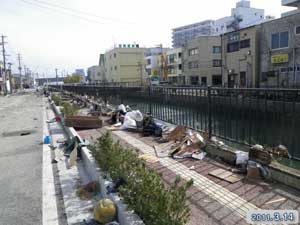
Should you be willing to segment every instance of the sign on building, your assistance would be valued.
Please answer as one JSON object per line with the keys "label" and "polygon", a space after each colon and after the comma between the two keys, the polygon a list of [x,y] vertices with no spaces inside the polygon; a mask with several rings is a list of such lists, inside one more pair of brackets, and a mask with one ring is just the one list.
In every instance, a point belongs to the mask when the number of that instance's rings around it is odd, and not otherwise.
{"label": "sign on building", "polygon": [[287,54],[277,54],[279,55],[275,55],[271,57],[271,62],[272,64],[276,64],[287,63],[289,60],[289,55]]}

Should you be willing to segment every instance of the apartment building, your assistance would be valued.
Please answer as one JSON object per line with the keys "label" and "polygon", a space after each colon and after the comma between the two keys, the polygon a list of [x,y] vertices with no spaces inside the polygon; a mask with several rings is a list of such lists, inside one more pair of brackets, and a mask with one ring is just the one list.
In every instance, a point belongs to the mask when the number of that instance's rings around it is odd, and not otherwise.
{"label": "apartment building", "polygon": [[187,41],[195,39],[202,36],[218,36],[225,33],[230,32],[241,29],[261,23],[275,18],[269,16],[265,17],[265,13],[263,9],[252,8],[249,0],[242,0],[236,3],[236,7],[231,9],[231,15],[221,18],[217,20],[208,20],[180,27],[173,29],[173,33],[172,37],[173,41],[173,47],[175,48],[184,46],[187,42]]}
{"label": "apartment building", "polygon": [[[293,14],[286,15],[281,18],[262,24],[261,45],[260,51],[261,55],[260,60],[261,70],[260,87],[276,87],[281,88],[300,87],[300,13]],[[285,2],[289,2],[289,4],[294,4],[298,3],[299,7],[300,0],[296,1],[282,1]]]}
{"label": "apartment building", "polygon": [[294,15],[298,13],[300,13],[300,0],[282,0],[282,6],[294,7],[293,8],[293,10],[287,12],[282,14],[282,17],[293,15]]}
{"label": "apartment building", "polygon": [[135,45],[120,45],[108,51],[104,55],[104,65],[105,77],[108,82],[143,82],[147,79],[145,69],[146,63],[145,56],[146,52],[146,48],[140,48],[139,45],[133,44]]}
{"label": "apartment building", "polygon": [[221,36],[222,48],[222,73],[223,85],[231,88],[236,87],[242,88],[249,87],[259,87],[260,55],[260,36],[261,26],[259,25],[246,28],[234,32],[230,32]]}
{"label": "apartment building", "polygon": [[188,41],[183,51],[183,62],[184,68],[185,81],[187,85],[206,86],[222,86],[222,81],[221,64],[222,66],[221,57],[221,38],[216,36],[214,37],[200,37],[194,40]]}

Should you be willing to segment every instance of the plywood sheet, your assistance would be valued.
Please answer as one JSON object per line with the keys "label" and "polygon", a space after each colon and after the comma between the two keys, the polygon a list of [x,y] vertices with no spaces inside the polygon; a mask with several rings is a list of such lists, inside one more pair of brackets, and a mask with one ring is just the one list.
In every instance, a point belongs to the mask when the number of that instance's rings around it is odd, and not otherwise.
{"label": "plywood sheet", "polygon": [[232,172],[222,169],[217,169],[213,171],[208,174],[210,175],[226,181],[231,183],[235,183],[243,179],[244,177],[240,175],[234,174]]}

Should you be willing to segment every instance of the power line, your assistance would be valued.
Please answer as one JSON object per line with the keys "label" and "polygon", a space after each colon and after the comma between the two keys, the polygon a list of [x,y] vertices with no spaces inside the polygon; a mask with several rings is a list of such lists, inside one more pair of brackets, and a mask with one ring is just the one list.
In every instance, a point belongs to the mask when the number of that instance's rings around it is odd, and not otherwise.
{"label": "power line", "polygon": [[97,24],[104,25],[108,24],[108,22],[102,22],[95,20],[87,18],[77,14],[77,15],[73,13],[68,13],[64,11],[49,7],[32,2],[25,0],[19,0],[22,2],[26,4],[32,5],[39,8],[45,9],[61,14],[74,17],[75,18],[88,22],[95,23]]}
{"label": "power line", "polygon": [[60,11],[56,9],[51,8],[37,4],[35,4],[35,3],[24,0],[19,0],[22,1],[24,3],[32,5],[43,9],[47,9],[54,12],[66,15],[76,17],[74,18],[80,19],[85,21],[99,24],[103,25],[106,23],[102,23],[98,21],[89,19],[88,18],[84,18],[84,17],[69,13],[67,13]]}
{"label": "power line", "polygon": [[75,9],[66,7],[64,6],[59,5],[44,1],[40,0],[34,0],[38,3],[43,4],[54,7],[62,9],[69,11],[72,11],[73,12],[82,14],[94,17],[106,20],[108,20],[116,22],[120,22],[124,23],[125,22],[121,20],[116,18],[105,17],[101,16],[88,12],[87,12],[80,10]]}

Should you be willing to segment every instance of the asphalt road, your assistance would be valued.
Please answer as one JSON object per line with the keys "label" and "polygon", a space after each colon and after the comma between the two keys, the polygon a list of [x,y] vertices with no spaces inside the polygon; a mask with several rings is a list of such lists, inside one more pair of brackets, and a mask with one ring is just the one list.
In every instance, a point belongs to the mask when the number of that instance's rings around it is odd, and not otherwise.
{"label": "asphalt road", "polygon": [[[18,95],[7,97],[0,97],[0,225],[42,225],[42,124],[42,98],[35,95],[32,91],[23,95]],[[20,136],[22,132],[24,136]]]}

